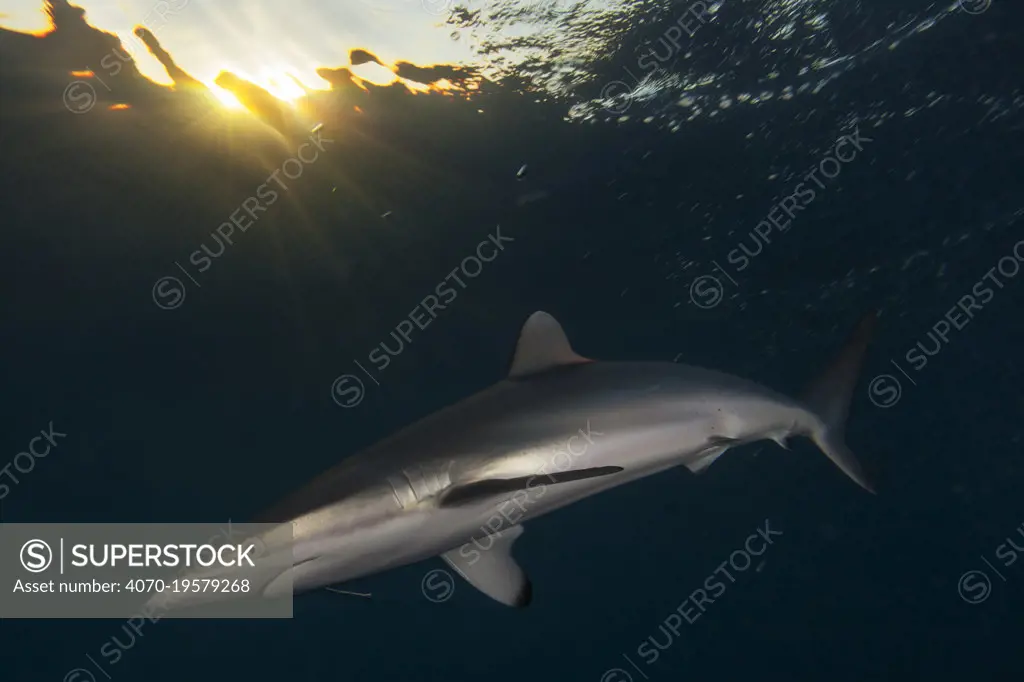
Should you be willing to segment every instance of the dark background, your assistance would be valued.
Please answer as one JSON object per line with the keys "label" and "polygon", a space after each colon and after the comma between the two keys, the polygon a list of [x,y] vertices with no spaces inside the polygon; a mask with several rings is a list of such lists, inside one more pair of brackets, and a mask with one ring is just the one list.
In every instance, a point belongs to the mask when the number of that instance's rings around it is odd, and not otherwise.
{"label": "dark background", "polygon": [[[0,33],[0,203],[5,427],[0,444],[3,465],[49,422],[69,436],[10,492],[1,507],[4,522],[242,521],[329,466],[408,423],[501,379],[522,321],[537,308],[557,316],[580,353],[600,359],[679,361],[716,367],[794,394],[866,310],[881,309],[882,323],[855,400],[847,442],[881,478],[877,498],[861,492],[805,442],[786,453],[771,444],[738,449],[697,479],[681,468],[608,493],[530,524],[515,553],[535,584],[534,602],[526,611],[508,610],[458,581],[452,599],[434,604],[421,593],[421,580],[439,559],[358,581],[371,600],[319,591],[296,598],[294,621],[170,621],[147,625],[134,643],[119,621],[3,621],[0,674],[4,680],[58,680],[79,666],[103,680],[88,655],[114,680],[253,679],[312,680],[599,680],[612,667],[657,679],[729,680],[754,675],[786,680],[1020,679],[1024,561],[1006,568],[984,603],[968,604],[957,594],[960,575],[983,564],[1024,522],[1021,401],[1024,274],[1019,274],[909,382],[892,367],[934,324],[1023,238],[1019,7],[998,0],[982,15],[954,13],[895,49],[866,50],[820,92],[697,118],[670,132],[661,102],[635,103],[625,123],[605,113],[591,123],[562,120],[571,102],[521,94],[526,86],[502,82],[473,102],[370,90],[375,116],[338,115],[327,122],[328,152],[187,290],[183,306],[166,311],[153,304],[152,285],[176,270],[294,149],[297,137],[274,133],[255,118],[204,110],[165,89],[130,83],[118,94],[132,109],[73,115],[59,101],[70,71],[91,60],[56,40]],[[703,310],[689,301],[690,282],[724,258],[843,134],[856,126],[873,142],[738,278],[721,305]],[[497,225],[513,242],[370,385],[360,406],[344,410],[331,399],[331,383],[359,363]],[[782,532],[759,571],[747,571],[649,667],[635,652],[668,615],[767,519]],[[835,41],[865,47],[925,4],[878,2],[833,10]],[[698,55],[751,53],[737,17],[753,4],[737,2]],[[636,47],[663,28],[631,29],[619,53],[596,65],[589,96],[635,61]],[[885,410],[871,403],[866,386],[880,372],[903,380],[903,397]],[[114,637],[131,649],[114,665],[99,652]],[[544,190],[545,199],[518,206],[518,196]],[[676,8],[642,6],[662,18]]]}

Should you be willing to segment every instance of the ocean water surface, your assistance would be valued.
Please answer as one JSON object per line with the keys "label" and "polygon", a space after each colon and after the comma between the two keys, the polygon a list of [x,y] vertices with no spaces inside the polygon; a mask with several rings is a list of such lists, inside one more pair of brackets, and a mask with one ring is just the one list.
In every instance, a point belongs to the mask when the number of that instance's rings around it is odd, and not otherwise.
{"label": "ocean water surface", "polygon": [[[580,354],[603,360],[666,361],[718,368],[795,396],[865,312],[879,310],[879,323],[852,406],[846,439],[879,483],[876,497],[857,488],[807,441],[737,447],[698,477],[679,467],[594,497],[527,524],[515,556],[533,580],[533,601],[525,610],[502,607],[433,559],[338,586],[366,597],[319,589],[296,597],[291,620],[158,620],[133,631],[120,619],[2,620],[0,679],[5,681],[377,680],[815,680],[1020,679],[1024,565],[1024,317],[1024,120],[1022,6],[1013,0],[472,0],[303,0],[281,3],[205,0],[0,0],[0,239],[4,406],[0,522],[242,522],[321,472],[404,426],[502,379],[524,319],[538,309],[557,317]],[[46,428],[63,434],[46,457],[15,459]]]}

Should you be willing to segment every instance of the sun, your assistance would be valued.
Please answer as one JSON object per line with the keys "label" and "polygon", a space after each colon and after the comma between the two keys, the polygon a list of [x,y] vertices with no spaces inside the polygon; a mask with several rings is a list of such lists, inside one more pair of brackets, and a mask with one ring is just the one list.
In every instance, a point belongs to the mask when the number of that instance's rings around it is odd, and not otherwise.
{"label": "sun", "polygon": [[304,84],[294,75],[290,72],[282,69],[277,69],[260,74],[261,78],[265,83],[265,88],[278,99],[293,104],[308,93],[310,88]]}
{"label": "sun", "polygon": [[[302,98],[316,91],[324,90],[324,83],[310,84],[311,78],[303,78],[292,69],[281,67],[266,68],[253,72],[225,66],[220,72],[229,72],[243,80],[253,84],[266,91],[276,99],[287,105],[295,107]],[[217,85],[213,77],[204,82],[220,103],[227,108],[236,110],[245,108],[236,96],[228,90]]]}
{"label": "sun", "polygon": [[233,93],[211,82],[205,84],[220,103],[226,108],[236,110],[240,110],[244,108],[242,104]]}

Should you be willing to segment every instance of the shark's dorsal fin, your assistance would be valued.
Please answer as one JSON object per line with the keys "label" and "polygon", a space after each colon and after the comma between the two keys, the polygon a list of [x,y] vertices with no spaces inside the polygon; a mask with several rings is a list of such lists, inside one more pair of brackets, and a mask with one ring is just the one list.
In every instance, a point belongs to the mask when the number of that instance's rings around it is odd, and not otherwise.
{"label": "shark's dorsal fin", "polygon": [[476,588],[488,596],[503,604],[522,608],[530,603],[532,596],[532,588],[529,579],[511,555],[512,545],[523,532],[523,527],[517,525],[492,535],[478,542],[470,542],[457,549],[446,552],[442,557],[452,568]]}
{"label": "shark's dorsal fin", "polygon": [[522,327],[509,373],[509,378],[521,378],[540,373],[562,366],[589,362],[593,361],[576,354],[573,350],[561,326],[554,317],[543,311],[537,311],[530,316]]}

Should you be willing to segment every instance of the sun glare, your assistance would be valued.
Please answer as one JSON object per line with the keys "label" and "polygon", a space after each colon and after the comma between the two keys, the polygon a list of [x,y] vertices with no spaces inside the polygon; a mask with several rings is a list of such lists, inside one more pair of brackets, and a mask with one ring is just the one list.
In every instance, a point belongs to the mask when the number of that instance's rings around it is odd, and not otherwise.
{"label": "sun glare", "polygon": [[242,104],[233,93],[216,85],[211,82],[206,84],[209,89],[221,104],[227,108],[240,110],[244,108]]}
{"label": "sun glare", "polygon": [[[268,71],[261,74],[261,80],[265,82],[265,88],[273,95],[277,98],[289,103],[293,103],[306,94],[305,90],[295,77],[282,70],[276,71]],[[262,83],[257,82],[258,85]]]}
{"label": "sun glare", "polygon": [[[317,74],[314,66],[307,64],[305,68],[296,68],[275,60],[269,66],[265,63],[253,69],[236,68],[242,65],[238,63],[223,66],[217,73],[227,72],[262,89],[287,106],[299,108],[304,98],[312,94],[331,90],[330,83]],[[430,84],[415,82],[399,77],[393,67],[369,61],[350,68],[358,87],[386,86],[400,82],[411,92],[416,94],[432,92],[457,91],[463,89],[443,80]],[[151,54],[147,46],[131,31],[119,35],[122,47],[132,58],[141,73],[155,83],[173,88],[176,84],[163,62]],[[41,35],[53,30],[48,15],[38,10],[11,15],[0,12],[0,18],[6,23],[13,23],[22,31],[34,31]],[[246,107],[233,92],[215,84],[215,76],[199,68],[194,75],[208,87],[212,97],[227,110],[244,111]],[[72,77],[83,79],[96,77],[92,71],[80,68],[70,72]],[[113,110],[122,110],[122,106],[115,104]],[[4,6],[9,0],[0,0],[0,6]]]}
{"label": "sun glare", "polygon": [[[229,73],[264,90],[280,102],[295,108],[302,98],[314,92],[329,90],[321,84],[312,85],[306,80],[285,69],[264,69],[256,75],[226,66],[220,73]],[[216,84],[214,78],[203,82],[225,108],[236,110],[246,109],[234,93]]]}

